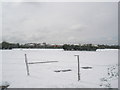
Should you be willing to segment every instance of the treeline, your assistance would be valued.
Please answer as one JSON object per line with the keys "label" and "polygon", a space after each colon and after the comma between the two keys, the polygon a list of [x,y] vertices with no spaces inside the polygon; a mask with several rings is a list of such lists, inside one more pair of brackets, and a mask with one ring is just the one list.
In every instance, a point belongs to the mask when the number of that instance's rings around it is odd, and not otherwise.
{"label": "treeline", "polygon": [[77,45],[64,44],[63,47],[63,49],[67,51],[68,50],[73,51],[77,51],[75,50],[80,51],[96,51],[98,49],[119,49],[119,46],[117,45],[99,45],[87,44],[79,45],[81,44]]}
{"label": "treeline", "polygon": [[23,44],[15,43],[11,43],[4,41],[1,43],[0,44],[0,49],[7,49],[20,48],[62,48],[62,46],[60,45],[52,45],[44,43],[42,43],[42,45],[39,43],[31,43]]}
{"label": "treeline", "polygon": [[75,50],[80,51],[96,51],[98,49],[119,49],[119,46],[117,45],[100,45],[86,44],[80,45],[82,44],[76,45],[72,44],[74,45],[69,44],[59,45],[54,45],[43,43],[29,43],[23,44],[15,43],[11,43],[4,41],[1,43],[0,44],[0,49],[6,49],[21,48],[47,48],[60,49],[64,49],[66,51],[70,50],[71,51],[77,51]]}
{"label": "treeline", "polygon": [[0,43],[0,49],[9,49],[16,48],[20,48],[20,47],[19,43],[14,44],[16,43],[10,43],[3,41],[5,42]]}
{"label": "treeline", "polygon": [[69,50],[74,51],[78,50],[79,51],[96,51],[97,49],[97,47],[92,45],[92,44],[79,45],[74,45],[64,44],[63,47],[64,50]]}

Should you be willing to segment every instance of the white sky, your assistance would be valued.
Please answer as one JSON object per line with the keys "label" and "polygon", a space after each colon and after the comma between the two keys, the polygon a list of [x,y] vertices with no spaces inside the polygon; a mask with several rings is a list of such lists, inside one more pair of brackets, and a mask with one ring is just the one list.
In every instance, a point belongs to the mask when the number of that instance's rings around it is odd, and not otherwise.
{"label": "white sky", "polygon": [[118,42],[118,3],[116,2],[25,2],[5,2],[3,3],[2,4],[2,32],[3,40],[11,42],[27,43],[30,42],[43,43],[41,42],[52,43],[60,44],[67,43],[83,43],[104,44],[117,44]]}

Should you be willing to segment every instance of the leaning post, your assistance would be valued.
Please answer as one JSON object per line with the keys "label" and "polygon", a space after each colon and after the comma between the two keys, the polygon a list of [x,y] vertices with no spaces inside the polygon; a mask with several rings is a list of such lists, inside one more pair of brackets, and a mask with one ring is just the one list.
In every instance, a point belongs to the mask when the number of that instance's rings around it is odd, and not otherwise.
{"label": "leaning post", "polygon": [[25,60],[27,72],[28,77],[30,75],[29,70],[29,68],[27,60],[27,55],[25,53]]}

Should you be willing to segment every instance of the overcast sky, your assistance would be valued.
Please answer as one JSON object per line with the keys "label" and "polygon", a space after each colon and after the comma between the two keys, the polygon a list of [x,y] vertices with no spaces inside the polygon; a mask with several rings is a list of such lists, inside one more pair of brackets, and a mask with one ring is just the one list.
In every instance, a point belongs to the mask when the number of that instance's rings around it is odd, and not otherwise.
{"label": "overcast sky", "polygon": [[41,43],[43,42],[50,43],[60,44],[69,43],[73,44],[78,43],[83,43],[102,44],[117,44],[118,42],[118,3],[107,3],[103,2],[103,3],[88,2],[82,3],[84,2],[78,2],[74,3],[70,2],[56,2],[58,3],[52,2],[15,2],[6,2],[2,3],[2,28],[2,31],[3,40],[11,42],[26,43],[32,42]]}

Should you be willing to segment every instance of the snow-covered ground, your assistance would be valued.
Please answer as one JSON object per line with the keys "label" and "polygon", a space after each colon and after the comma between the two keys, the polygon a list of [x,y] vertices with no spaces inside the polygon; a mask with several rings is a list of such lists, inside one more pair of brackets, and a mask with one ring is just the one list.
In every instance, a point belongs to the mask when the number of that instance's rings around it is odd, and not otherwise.
{"label": "snow-covered ground", "polygon": [[[61,49],[14,49],[12,50],[1,50],[0,53],[2,52],[2,61],[0,64],[2,63],[2,82],[10,85],[9,88],[110,88],[108,87],[114,88],[118,88],[118,50],[109,50],[103,49],[105,50],[89,51],[65,51]],[[25,59],[25,54],[27,54],[28,62],[35,62],[54,61],[59,61],[57,62],[45,63],[33,64],[29,64],[30,76],[27,76],[26,70]],[[73,55],[79,55],[80,57],[80,67],[93,67],[90,69],[86,69],[80,68],[80,81],[78,81],[77,70],[77,59],[78,58]],[[66,69],[71,69],[71,71],[65,72],[56,72],[54,71],[61,70],[68,70]]]}
{"label": "snow-covered ground", "polygon": [[2,52],[0,50],[0,86],[2,83]]}

